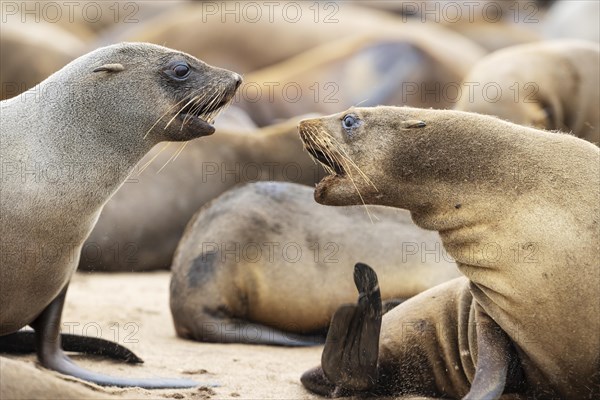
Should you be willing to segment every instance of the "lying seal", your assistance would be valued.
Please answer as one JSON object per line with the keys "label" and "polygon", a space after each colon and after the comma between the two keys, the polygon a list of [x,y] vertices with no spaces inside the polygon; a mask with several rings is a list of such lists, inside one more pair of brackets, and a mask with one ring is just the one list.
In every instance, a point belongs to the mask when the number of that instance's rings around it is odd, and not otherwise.
{"label": "lying seal", "polygon": [[[494,115],[519,124],[532,126],[541,129],[566,131],[596,144],[600,143],[600,90],[600,45],[591,42],[572,40],[562,40],[517,46],[494,53],[478,62],[463,80],[470,85],[478,85],[472,93],[474,96],[463,94],[455,108],[462,111],[468,111]],[[496,88],[489,90],[483,88],[490,85]],[[496,68],[499,64],[503,68]]]}
{"label": "lying seal", "polygon": [[374,264],[384,280],[382,287],[384,301],[406,299],[422,291],[459,275],[452,259],[444,254],[437,234],[420,229],[413,224],[407,212],[391,208],[373,207],[369,209],[372,224],[363,207],[333,209],[316,204],[312,198],[312,188],[296,184],[279,182],[259,182],[232,189],[202,208],[188,224],[173,261],[170,294],[171,311],[178,336],[190,339],[211,342],[236,342],[294,346],[315,344],[323,339],[333,312],[341,305],[352,300],[353,290],[348,269],[357,258]]}
{"label": "lying seal", "polygon": [[165,149],[166,144],[155,147],[138,164],[130,180],[120,187],[103,209],[96,225],[83,246],[79,267],[84,270],[105,271],[133,271],[169,269],[173,260],[173,255],[187,224],[198,209],[237,184],[263,180],[291,181],[313,186],[324,176],[323,171],[304,150],[297,133],[298,117],[289,121],[249,132],[243,131],[239,125],[234,130],[220,129],[218,134],[200,141],[191,141],[179,155],[176,145]]}
{"label": "lying seal", "polygon": [[[374,336],[361,336],[364,324],[377,324],[377,312],[366,306],[349,308],[334,317],[330,330],[346,338],[324,352],[323,369],[310,370],[303,378],[305,386],[329,396],[340,389],[457,397],[465,396],[472,389],[471,398],[493,398],[504,392],[517,392],[532,396],[571,398],[596,398],[600,393],[598,367],[600,360],[600,319],[600,304],[597,300],[600,278],[599,251],[600,189],[600,148],[570,135],[536,130],[475,113],[385,107],[352,109],[333,116],[300,122],[299,129],[308,151],[332,172],[316,186],[315,199],[325,205],[381,204],[410,210],[413,220],[422,228],[439,231],[444,246],[467,278],[459,278],[426,291],[401,304],[383,317],[380,345]],[[360,354],[378,354],[379,361],[374,364]]]}
{"label": "lying seal", "polygon": [[232,98],[241,81],[237,74],[210,66],[186,54],[155,45],[143,44],[120,44],[98,49],[75,60],[30,91],[0,103],[2,115],[0,153],[2,160],[2,199],[0,221],[1,248],[0,335],[10,334],[27,325],[34,327],[40,362],[47,368],[103,385],[155,387],[174,387],[195,385],[189,381],[149,380],[132,380],[102,376],[76,366],[62,352],[59,336],[61,313],[69,281],[77,265],[81,246],[94,225],[103,206],[136,164],[159,141],[184,141],[214,133],[213,118]]}
{"label": "lying seal", "polygon": [[[248,74],[245,78],[246,83],[240,90],[238,105],[246,110],[259,125],[267,125],[277,120],[311,112],[329,114],[360,103],[364,106],[401,104],[417,107],[451,108],[459,96],[451,96],[449,86],[457,86],[475,63],[485,55],[483,49],[451,31],[438,26],[409,22],[391,31],[380,29],[376,32],[343,38],[323,44],[279,63]],[[462,57],[455,57],[460,52]]]}
{"label": "lying seal", "polygon": [[[315,5],[305,2],[288,2],[280,4],[254,3],[249,5],[220,2],[209,3],[203,2],[189,2],[178,5],[168,5],[171,10],[137,24],[121,24],[122,30],[103,36],[100,40],[142,41],[160,44],[165,43],[194,55],[201,55],[206,62],[231,68],[245,74],[279,62],[324,43],[359,33],[369,33],[389,25],[396,29],[402,29],[402,23],[386,13],[355,6],[347,3]],[[275,37],[286,37],[285,46],[264,46]]]}

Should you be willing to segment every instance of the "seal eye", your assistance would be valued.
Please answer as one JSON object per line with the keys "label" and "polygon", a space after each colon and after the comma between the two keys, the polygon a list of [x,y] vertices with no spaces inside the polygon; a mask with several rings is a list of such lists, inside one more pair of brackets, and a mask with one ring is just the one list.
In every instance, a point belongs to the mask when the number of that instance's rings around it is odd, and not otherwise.
{"label": "seal eye", "polygon": [[188,76],[190,71],[190,67],[186,64],[180,63],[182,64],[176,64],[172,69],[174,73],[177,78],[182,79]]}
{"label": "seal eye", "polygon": [[359,124],[359,119],[355,115],[349,114],[345,116],[344,116],[342,120],[342,125],[346,130],[350,130],[357,127]]}

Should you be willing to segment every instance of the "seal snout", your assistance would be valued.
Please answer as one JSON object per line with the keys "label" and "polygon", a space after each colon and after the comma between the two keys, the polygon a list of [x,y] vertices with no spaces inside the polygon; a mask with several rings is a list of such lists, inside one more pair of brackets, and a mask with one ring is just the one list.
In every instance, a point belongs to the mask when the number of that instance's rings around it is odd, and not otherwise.
{"label": "seal snout", "polygon": [[335,175],[343,176],[346,172],[343,166],[341,154],[335,150],[333,142],[327,137],[325,137],[320,133],[321,129],[318,120],[311,119],[300,121],[298,127],[299,133],[304,145],[305,150],[316,160],[320,162],[330,174]]}

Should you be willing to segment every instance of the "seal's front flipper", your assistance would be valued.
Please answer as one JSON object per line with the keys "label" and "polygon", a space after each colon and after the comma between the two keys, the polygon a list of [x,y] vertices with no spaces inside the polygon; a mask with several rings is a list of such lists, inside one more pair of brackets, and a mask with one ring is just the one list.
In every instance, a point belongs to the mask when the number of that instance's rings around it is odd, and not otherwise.
{"label": "seal's front flipper", "polygon": [[[121,360],[131,364],[142,363],[144,361],[127,348],[117,343],[104,339],[71,334],[61,334],[62,347],[64,351],[75,352],[92,355],[98,355],[117,360]],[[36,349],[35,332],[30,330],[22,330],[11,334],[0,337],[0,353],[18,353],[22,354],[35,353]]]}
{"label": "seal's front flipper", "polygon": [[378,375],[377,367],[382,311],[382,302],[377,277],[374,271],[366,264],[356,263],[354,273],[354,280],[359,293],[357,305],[344,305],[337,310],[332,319],[322,357],[322,368],[325,376],[337,386],[351,390],[367,390],[376,383]]}
{"label": "seal's front flipper", "polygon": [[197,386],[200,384],[190,380],[168,379],[157,378],[153,379],[127,379],[103,375],[79,367],[66,356],[61,347],[60,332],[60,321],[67,289],[66,286],[59,295],[51,302],[31,325],[34,329],[38,358],[42,366],[55,371],[104,386],[133,387],[139,387],[148,389],[171,388],[188,388]]}
{"label": "seal's front flipper", "polygon": [[[477,362],[475,376],[469,392],[462,400],[491,400],[500,398],[505,390],[508,375],[517,376],[521,371],[518,357],[511,344],[510,338],[482,308],[479,304],[475,304],[475,315],[477,339]],[[521,379],[510,379],[516,381]]]}

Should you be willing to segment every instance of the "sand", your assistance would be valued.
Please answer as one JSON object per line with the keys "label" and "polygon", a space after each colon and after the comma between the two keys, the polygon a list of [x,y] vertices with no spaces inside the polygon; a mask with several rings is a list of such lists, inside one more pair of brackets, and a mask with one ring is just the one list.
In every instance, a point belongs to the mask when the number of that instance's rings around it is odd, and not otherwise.
{"label": "sand", "polygon": [[112,274],[76,273],[71,282],[63,315],[63,331],[115,340],[133,351],[144,360],[145,364],[133,365],[103,359],[99,357],[74,354],[72,358],[81,366],[102,373],[126,377],[163,377],[192,379],[202,383],[215,383],[216,387],[201,387],[192,389],[156,390],[104,388],[52,372],[38,366],[34,355],[19,356],[5,355],[0,359],[0,399],[237,399],[323,399],[309,393],[302,387],[299,378],[304,371],[319,364],[322,347],[295,348],[234,344],[213,344],[190,341],[176,337],[169,309],[169,292],[170,272],[159,272]]}

